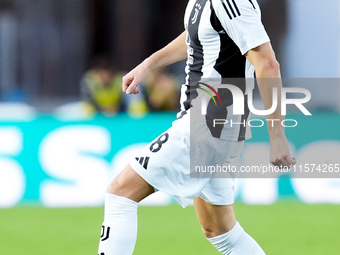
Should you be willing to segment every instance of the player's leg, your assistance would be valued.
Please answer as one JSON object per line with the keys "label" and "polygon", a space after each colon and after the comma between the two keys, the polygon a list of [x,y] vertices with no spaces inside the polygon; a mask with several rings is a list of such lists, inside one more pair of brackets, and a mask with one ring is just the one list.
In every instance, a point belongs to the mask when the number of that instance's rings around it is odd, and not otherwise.
{"label": "player's leg", "polygon": [[194,199],[194,203],[198,218],[201,224],[204,233],[208,239],[222,254],[235,255],[241,254],[244,255],[264,255],[265,253],[254,239],[247,234],[236,220],[234,214],[233,205],[214,205],[207,202],[201,198],[198,197]]}
{"label": "player's leg", "polygon": [[229,231],[233,228],[236,222],[235,216],[234,214],[233,205],[213,205],[208,203],[200,197],[196,197],[194,200],[195,209],[204,234],[208,238],[216,237]]}
{"label": "player's leg", "polygon": [[122,196],[134,201],[139,202],[149,195],[154,193],[154,188],[149,184],[138,174],[136,172],[129,163],[121,173],[117,175],[108,187],[107,192],[118,196]]}
{"label": "player's leg", "polygon": [[134,249],[137,237],[137,203],[154,192],[154,188],[150,185],[133,170],[129,164],[113,181],[109,186],[105,198],[105,212],[100,241],[98,255],[131,255]]}
{"label": "player's leg", "polygon": [[[178,120],[174,121],[172,127],[158,137],[132,158],[129,165],[112,182],[107,191],[105,202],[105,219],[103,224],[101,241],[99,247],[99,255],[132,255],[137,235],[137,203],[149,195],[154,192],[154,188],[176,196],[193,197],[201,190],[201,184],[190,179],[187,173],[190,163],[189,157],[190,153],[189,138],[189,117],[185,116]],[[192,185],[183,187],[183,185],[175,185],[185,176],[185,181]]]}

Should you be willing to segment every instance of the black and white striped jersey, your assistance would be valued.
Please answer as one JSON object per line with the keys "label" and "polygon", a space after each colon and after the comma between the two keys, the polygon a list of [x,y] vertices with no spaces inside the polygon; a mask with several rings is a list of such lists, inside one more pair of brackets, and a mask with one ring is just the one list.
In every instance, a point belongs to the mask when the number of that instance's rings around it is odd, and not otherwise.
{"label": "black and white striped jersey", "polygon": [[[210,79],[220,80],[222,84],[224,79],[237,78],[242,78],[244,82],[238,85],[247,97],[246,92],[247,83],[244,78],[254,78],[254,68],[244,55],[249,50],[269,41],[269,38],[261,22],[261,14],[259,6],[255,0],[189,0],[186,10],[184,20],[185,29],[187,33],[186,43],[187,47],[186,81],[182,88],[181,99],[181,112],[179,116],[183,115],[192,106],[191,101],[195,96],[196,91],[199,86],[198,81]],[[251,134],[247,127],[242,126],[231,128],[226,126],[217,131],[210,129],[214,137],[230,140],[244,140],[250,138]],[[230,104],[228,107],[220,108],[217,114],[220,118],[225,115],[226,119],[231,118],[236,122],[250,119],[249,108],[244,116],[227,116],[228,108],[233,107]],[[231,96],[231,93],[222,93],[226,97]],[[208,127],[210,121],[207,119]]]}

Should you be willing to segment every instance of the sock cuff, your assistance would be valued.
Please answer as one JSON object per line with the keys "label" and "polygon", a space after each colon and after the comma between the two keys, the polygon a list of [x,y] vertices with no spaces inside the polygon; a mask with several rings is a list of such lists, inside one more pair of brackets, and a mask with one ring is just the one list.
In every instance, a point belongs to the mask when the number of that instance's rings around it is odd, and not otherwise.
{"label": "sock cuff", "polygon": [[105,196],[105,203],[109,203],[114,202],[112,203],[120,204],[128,206],[137,207],[138,205],[138,203],[128,198],[124,197],[109,193],[106,193]]}
{"label": "sock cuff", "polygon": [[207,239],[215,246],[220,253],[225,255],[236,254],[248,254],[261,255],[265,255],[264,251],[261,248],[255,240],[245,232],[238,222],[236,222],[235,226],[228,232],[219,236]]}
{"label": "sock cuff", "polygon": [[105,193],[105,205],[104,220],[107,221],[111,221],[122,215],[127,218],[136,216],[137,215],[138,203],[130,199],[120,196],[109,193]]}
{"label": "sock cuff", "polygon": [[220,243],[227,243],[228,245],[232,245],[237,242],[237,241],[244,231],[244,230],[240,225],[238,221],[236,221],[236,223],[233,228],[229,231],[221,235],[215,237],[209,238],[208,239],[213,245],[217,245]]}

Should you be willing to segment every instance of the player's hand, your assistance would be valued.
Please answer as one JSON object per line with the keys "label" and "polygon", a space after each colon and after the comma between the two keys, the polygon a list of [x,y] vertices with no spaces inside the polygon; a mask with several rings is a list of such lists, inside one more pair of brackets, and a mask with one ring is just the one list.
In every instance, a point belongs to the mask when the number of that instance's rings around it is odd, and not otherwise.
{"label": "player's hand", "polygon": [[296,161],[295,157],[291,157],[289,146],[288,142],[285,135],[275,138],[271,138],[270,143],[270,163],[281,168],[286,167],[290,168],[295,165]]}
{"label": "player's hand", "polygon": [[138,85],[145,79],[149,72],[148,68],[143,65],[143,63],[142,63],[127,74],[123,77],[122,89],[124,93],[129,94],[136,94],[140,93],[139,88],[138,90]]}

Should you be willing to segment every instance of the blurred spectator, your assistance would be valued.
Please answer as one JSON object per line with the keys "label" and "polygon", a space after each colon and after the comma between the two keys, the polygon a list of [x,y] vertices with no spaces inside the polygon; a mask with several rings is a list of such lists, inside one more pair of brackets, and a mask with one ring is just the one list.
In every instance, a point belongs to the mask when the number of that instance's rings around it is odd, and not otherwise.
{"label": "blurred spectator", "polygon": [[148,102],[150,110],[157,111],[174,111],[178,110],[179,104],[178,100],[179,96],[178,97],[179,89],[179,84],[176,79],[175,79],[164,69],[159,69],[150,75],[146,83],[146,87]]}
{"label": "blurred spectator", "polygon": [[123,75],[114,68],[110,61],[103,57],[97,57],[94,61],[93,68],[86,72],[81,82],[81,94],[82,98],[87,104],[87,109],[90,113],[95,112],[100,112],[105,113],[110,115],[122,110],[122,100],[121,81]]}
{"label": "blurred spectator", "polygon": [[122,81],[123,73],[117,70],[106,57],[99,56],[95,58],[93,66],[90,70],[86,72],[81,82],[81,93],[82,99],[86,104],[86,110],[88,114],[92,114],[96,112],[100,112],[106,115],[114,115],[120,111],[127,111],[133,115],[143,115],[149,110],[143,95],[132,95],[128,99],[122,92]]}

